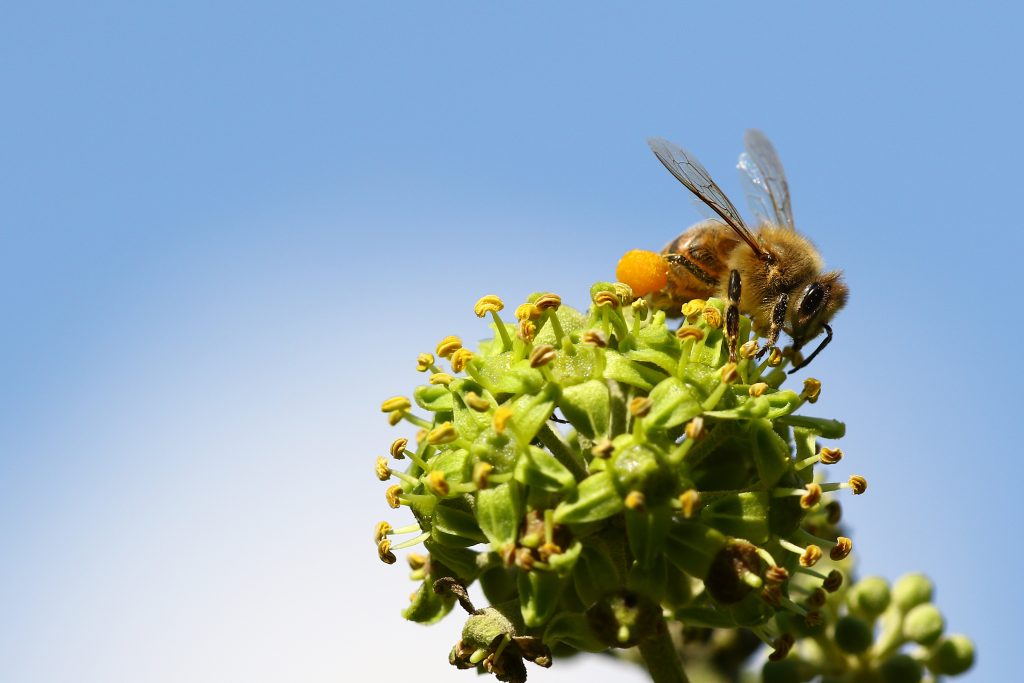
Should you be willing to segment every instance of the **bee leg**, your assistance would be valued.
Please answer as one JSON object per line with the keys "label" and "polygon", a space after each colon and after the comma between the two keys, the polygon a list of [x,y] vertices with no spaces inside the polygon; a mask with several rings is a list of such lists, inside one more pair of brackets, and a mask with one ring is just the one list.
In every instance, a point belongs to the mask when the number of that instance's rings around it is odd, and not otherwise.
{"label": "bee leg", "polygon": [[764,348],[756,355],[758,359],[775,347],[782,329],[785,322],[785,316],[788,309],[788,293],[783,293],[773,306],[771,314],[771,321],[768,336],[768,342]]}
{"label": "bee leg", "polygon": [[737,357],[737,350],[739,323],[739,303],[741,292],[741,280],[739,272],[734,269],[730,272],[727,291],[729,303],[726,315],[726,331],[729,347],[729,354],[730,362],[736,363]]}

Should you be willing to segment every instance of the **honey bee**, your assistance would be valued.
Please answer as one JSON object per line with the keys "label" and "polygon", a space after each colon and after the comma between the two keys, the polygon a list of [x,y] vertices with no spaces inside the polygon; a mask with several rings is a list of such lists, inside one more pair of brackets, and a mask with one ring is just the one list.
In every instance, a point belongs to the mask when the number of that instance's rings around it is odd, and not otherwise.
{"label": "honey bee", "polygon": [[731,361],[736,360],[740,310],[751,317],[755,331],[768,340],[758,357],[776,347],[781,331],[792,337],[795,353],[824,330],[825,336],[813,353],[793,367],[791,373],[807,365],[833,338],[829,322],[847,301],[849,291],[839,270],[824,272],[824,261],[811,242],[795,230],[788,186],[782,165],[772,143],[758,130],[748,130],[738,167],[747,187],[747,195],[758,224],[756,230],[749,229],[737,210],[693,155],[664,139],[656,138],[647,141],[655,155],[673,175],[721,218],[697,223],[669,243],[661,253],[668,265],[667,284],[652,298],[656,306],[675,309],[688,300],[720,296],[727,298],[726,331]]}

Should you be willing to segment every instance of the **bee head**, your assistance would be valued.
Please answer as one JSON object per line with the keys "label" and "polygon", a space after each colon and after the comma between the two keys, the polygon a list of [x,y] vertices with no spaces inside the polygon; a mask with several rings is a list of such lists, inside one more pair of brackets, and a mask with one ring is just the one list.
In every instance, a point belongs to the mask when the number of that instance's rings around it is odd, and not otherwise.
{"label": "bee head", "polygon": [[842,279],[840,271],[833,271],[818,276],[800,292],[791,313],[795,341],[799,345],[816,336],[821,330],[823,324],[830,321],[847,300],[849,291]]}

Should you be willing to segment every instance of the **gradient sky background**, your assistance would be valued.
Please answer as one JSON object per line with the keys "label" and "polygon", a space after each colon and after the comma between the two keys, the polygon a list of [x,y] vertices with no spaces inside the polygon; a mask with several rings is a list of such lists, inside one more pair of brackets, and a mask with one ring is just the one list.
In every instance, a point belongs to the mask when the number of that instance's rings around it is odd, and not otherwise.
{"label": "gradient sky background", "polygon": [[[395,435],[377,409],[382,398],[411,390],[415,355],[449,333],[476,340],[485,332],[470,310],[477,296],[495,291],[511,303],[542,288],[582,305],[590,282],[610,277],[616,258],[629,247],[658,248],[698,217],[684,191],[653,158],[643,139],[660,134],[691,149],[737,200],[742,196],[733,169],[745,127],[760,127],[774,139],[788,170],[797,224],[848,277],[853,299],[835,323],[836,340],[812,367],[825,389],[813,412],[848,422],[838,475],[866,474],[870,492],[846,505],[862,572],[894,577],[921,568],[934,576],[949,629],[975,637],[980,660],[966,681],[1007,680],[1020,673],[1020,490],[1019,305],[1022,87],[1019,72],[1022,10],[1010,3],[468,3],[176,3],[167,5],[101,2],[8,5],[0,32],[0,373],[0,680],[13,682],[354,681],[405,673],[421,683],[476,680],[446,664],[461,625],[453,618],[426,629],[398,617],[412,587],[402,566],[381,566],[370,541],[377,519],[404,520],[387,508],[371,466]],[[530,675],[540,682],[608,680],[612,663],[591,657]]]}

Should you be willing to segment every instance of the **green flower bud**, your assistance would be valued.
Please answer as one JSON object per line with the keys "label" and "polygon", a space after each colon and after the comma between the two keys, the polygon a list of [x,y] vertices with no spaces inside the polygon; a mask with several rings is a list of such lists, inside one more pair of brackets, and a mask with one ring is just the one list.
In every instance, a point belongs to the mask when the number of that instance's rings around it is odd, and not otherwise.
{"label": "green flower bud", "polygon": [[923,676],[923,667],[914,659],[908,655],[900,653],[893,656],[888,659],[878,668],[885,683],[919,683]]}
{"label": "green flower bud", "polygon": [[854,610],[873,620],[884,612],[889,605],[891,597],[889,587],[884,578],[874,576],[862,579],[852,586],[846,597],[848,605]]}
{"label": "green flower bud", "polygon": [[658,604],[647,598],[631,591],[622,591],[599,602],[587,611],[586,617],[596,637],[608,647],[631,647],[653,635],[661,622],[661,609]]}
{"label": "green flower bud", "polygon": [[974,645],[970,639],[962,635],[952,635],[944,638],[933,649],[927,663],[929,670],[935,674],[942,675],[958,675],[967,671],[974,663]]}
{"label": "green flower bud", "polygon": [[919,644],[927,646],[935,642],[941,635],[944,629],[944,620],[938,609],[932,603],[924,603],[912,608],[905,616],[903,622],[903,632],[905,637]]}
{"label": "green flower bud", "polygon": [[743,541],[733,540],[723,547],[714,558],[704,581],[709,594],[718,602],[724,604],[732,604],[741,601],[756,588],[750,579],[760,575],[763,561],[757,553],[757,548],[749,543]]}
{"label": "green flower bud", "polygon": [[873,634],[871,626],[861,618],[850,616],[843,616],[836,623],[834,636],[837,645],[846,652],[856,654],[866,651],[873,644]]}
{"label": "green flower bud", "polygon": [[905,613],[917,605],[932,601],[933,585],[930,579],[922,574],[907,574],[898,579],[893,587],[893,602],[900,611]]}

